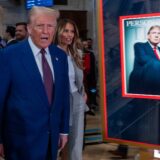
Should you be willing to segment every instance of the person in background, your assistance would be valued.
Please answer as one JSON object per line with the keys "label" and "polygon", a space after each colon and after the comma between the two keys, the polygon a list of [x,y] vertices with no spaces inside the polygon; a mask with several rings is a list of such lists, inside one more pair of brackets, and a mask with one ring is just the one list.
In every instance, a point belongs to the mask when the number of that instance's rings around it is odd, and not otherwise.
{"label": "person in background", "polygon": [[93,52],[93,45],[92,47],[93,43],[93,40],[91,38],[87,38],[88,50],[92,52]]}
{"label": "person in background", "polygon": [[56,160],[57,158],[58,144],[60,149],[62,149],[66,143],[68,138],[69,126],[69,89],[68,66],[67,58],[66,54],[52,43],[57,23],[57,19],[59,16],[59,12],[50,8],[42,7],[38,7],[34,6],[29,12],[28,27],[29,38],[10,47],[6,47],[0,57],[0,83],[1,81],[0,90],[0,156],[5,158],[7,160]]}
{"label": "person in background", "polygon": [[18,42],[17,41],[15,38],[15,27],[13,26],[7,26],[5,33],[5,38],[7,41],[6,47],[7,46],[9,46],[14,44]]}
{"label": "person in background", "polygon": [[17,41],[21,41],[27,38],[28,36],[27,27],[27,23],[25,22],[20,22],[16,23],[16,30],[15,34],[16,38]]}
{"label": "person in background", "polygon": [[85,40],[82,40],[83,48],[83,55],[84,71],[84,84],[88,99],[87,98],[87,103],[89,107],[89,112],[88,110],[87,114],[94,115],[95,115],[95,114],[94,110],[96,106],[97,108],[96,95],[97,91],[96,82],[97,84],[96,80],[96,76],[95,69],[96,69],[95,62],[95,58],[94,54],[91,50],[91,47],[89,50],[88,43],[87,39],[83,39]]}
{"label": "person in background", "polygon": [[[84,131],[84,113],[88,108],[86,104],[86,99],[87,99],[84,88],[83,83],[83,71],[82,56],[82,52],[79,48],[80,44],[79,43],[79,33],[76,24],[72,20],[68,19],[61,19],[58,24],[57,29],[57,31],[55,35],[55,39],[54,43],[60,48],[65,51],[66,54],[68,58],[69,72],[70,92],[70,120],[69,139],[69,143],[66,147],[68,150],[68,159],[71,160],[82,160],[83,137]],[[62,155],[62,160],[66,160],[66,155],[63,153],[67,150],[63,150]]]}
{"label": "person in background", "polygon": [[6,41],[0,36],[0,49],[3,49],[6,45]]}

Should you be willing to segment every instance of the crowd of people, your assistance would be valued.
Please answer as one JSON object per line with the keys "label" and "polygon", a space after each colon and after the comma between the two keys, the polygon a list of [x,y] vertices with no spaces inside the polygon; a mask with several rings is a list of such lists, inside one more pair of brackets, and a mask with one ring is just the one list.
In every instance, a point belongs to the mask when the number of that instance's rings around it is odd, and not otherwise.
{"label": "crowd of people", "polygon": [[25,22],[19,22],[14,25],[12,27],[11,25],[7,26],[5,31],[3,39],[2,38],[1,36],[0,43],[0,48],[4,48],[10,45],[14,44],[27,38],[28,36],[27,27],[27,23]]}
{"label": "crowd of people", "polygon": [[96,98],[97,91],[96,86],[95,59],[92,44],[92,39],[81,40],[77,26],[73,20],[69,19],[63,19],[59,18],[59,11],[50,8],[34,6],[29,12],[28,17],[28,22],[19,22],[15,25],[6,27],[4,37],[0,39],[0,73],[1,71],[0,79],[1,83],[0,90],[0,157],[4,157],[9,160],[39,160],[56,160],[58,151],[60,150],[61,160],[82,160],[83,141],[84,133],[84,121],[86,113],[95,115],[93,106],[97,105]]}

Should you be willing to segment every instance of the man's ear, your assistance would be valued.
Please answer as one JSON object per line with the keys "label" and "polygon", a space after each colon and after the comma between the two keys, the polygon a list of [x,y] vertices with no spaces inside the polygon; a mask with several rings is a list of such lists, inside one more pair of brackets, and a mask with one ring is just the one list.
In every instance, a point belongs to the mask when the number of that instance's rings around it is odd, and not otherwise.
{"label": "man's ear", "polygon": [[27,30],[29,35],[31,34],[31,25],[29,23],[27,26]]}

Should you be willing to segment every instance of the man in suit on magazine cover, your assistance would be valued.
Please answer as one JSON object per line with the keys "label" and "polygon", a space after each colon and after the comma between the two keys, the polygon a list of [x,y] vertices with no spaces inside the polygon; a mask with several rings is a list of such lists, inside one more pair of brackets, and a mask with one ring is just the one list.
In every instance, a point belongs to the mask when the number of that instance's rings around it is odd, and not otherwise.
{"label": "man in suit on magazine cover", "polygon": [[1,81],[0,90],[0,156],[8,160],[56,160],[58,148],[62,149],[67,141],[69,126],[69,88],[68,71],[67,56],[62,50],[51,44],[54,35],[58,16],[59,18],[59,12],[50,8],[42,7],[33,7],[29,13],[28,29],[29,37],[25,40],[3,50],[0,56],[0,83]]}
{"label": "man in suit on magazine cover", "polygon": [[150,27],[150,28],[147,35],[148,41],[144,43],[139,42],[134,45],[135,58],[134,62],[134,66],[133,70],[130,75],[129,82],[129,93],[140,94],[159,95],[160,93],[160,47],[158,47],[158,45],[160,41],[160,26],[158,25],[157,25]]}

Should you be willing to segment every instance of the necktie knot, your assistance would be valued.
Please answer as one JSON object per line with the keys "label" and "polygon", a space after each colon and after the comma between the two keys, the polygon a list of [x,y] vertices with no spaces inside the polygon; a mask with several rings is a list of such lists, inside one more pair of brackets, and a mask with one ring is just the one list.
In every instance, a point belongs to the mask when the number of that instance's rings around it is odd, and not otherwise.
{"label": "necktie knot", "polygon": [[158,54],[157,53],[157,47],[155,45],[153,49],[154,53]]}
{"label": "necktie knot", "polygon": [[40,51],[41,54],[44,55],[45,55],[46,52],[44,48],[43,47]]}
{"label": "necktie knot", "polygon": [[153,49],[154,53],[156,56],[159,61],[160,59],[160,57],[157,46],[154,46]]}

